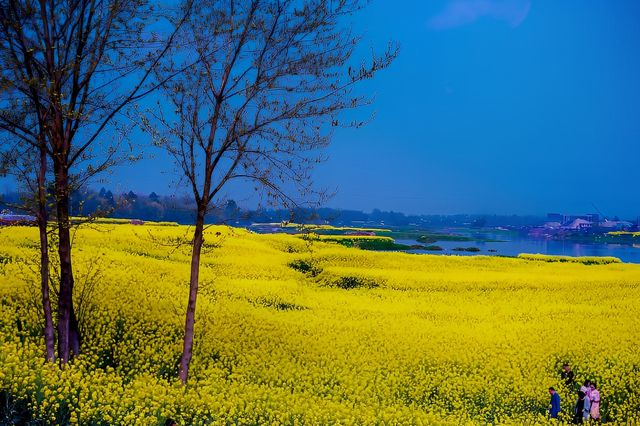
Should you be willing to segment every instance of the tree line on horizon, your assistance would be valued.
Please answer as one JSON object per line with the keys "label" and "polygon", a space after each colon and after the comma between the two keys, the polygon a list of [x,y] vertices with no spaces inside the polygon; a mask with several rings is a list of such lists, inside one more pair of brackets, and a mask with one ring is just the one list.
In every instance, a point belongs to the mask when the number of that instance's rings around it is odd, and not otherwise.
{"label": "tree line on horizon", "polygon": [[[404,227],[420,229],[454,226],[465,226],[476,228],[501,226],[526,227],[542,225],[546,218],[532,215],[464,214],[407,214],[396,211],[388,211],[375,208],[369,212],[360,210],[325,207],[265,208],[254,208],[242,207],[232,198],[211,206],[204,221],[208,224],[224,224],[238,226],[249,226],[256,223],[269,223],[288,222],[304,224],[328,224],[336,226],[356,226],[361,225],[391,227]],[[133,191],[114,192],[103,187],[99,190],[85,189],[72,193],[70,199],[70,213],[74,216],[105,217],[120,219],[136,219],[147,221],[175,222],[184,225],[191,225],[195,222],[193,200],[187,195],[159,195],[154,191],[148,194],[137,193]],[[0,209],[4,208],[15,213],[30,213],[22,209],[12,210],[14,206],[20,206],[25,195],[17,192],[8,192],[0,196]]]}
{"label": "tree line on horizon", "polygon": [[[349,20],[368,3],[363,0],[252,0],[248,1],[182,0],[172,9],[147,0],[52,0],[48,2],[0,0],[0,135],[1,141],[0,174],[13,176],[30,196],[22,206],[37,217],[40,247],[40,279],[46,360],[63,365],[82,352],[82,340],[74,299],[73,247],[71,234],[73,194],[98,177],[103,177],[116,165],[133,167],[150,145],[169,154],[174,164],[157,164],[171,171],[176,181],[189,190],[194,220],[189,290],[178,379],[187,382],[194,341],[194,329],[205,218],[229,181],[245,181],[270,202],[288,207],[316,203],[326,195],[314,187],[309,171],[324,158],[322,152],[330,144],[333,127],[361,127],[367,120],[344,121],[345,112],[370,104],[369,96],[354,93],[353,88],[390,65],[399,51],[392,43],[378,55],[373,53],[363,62],[352,58],[362,39],[350,29]],[[144,137],[131,138],[134,129],[143,132]],[[50,267],[50,256],[56,256],[56,270]],[[50,282],[58,285],[58,291],[51,293]]]}

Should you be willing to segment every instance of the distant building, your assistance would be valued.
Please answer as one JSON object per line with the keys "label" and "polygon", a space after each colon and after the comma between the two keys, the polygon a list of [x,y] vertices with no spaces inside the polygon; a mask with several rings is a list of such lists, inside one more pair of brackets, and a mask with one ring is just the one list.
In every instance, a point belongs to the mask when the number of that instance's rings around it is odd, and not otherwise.
{"label": "distant building", "polygon": [[563,215],[563,222],[562,220],[563,225],[567,225],[572,223],[577,220],[580,220],[589,221],[586,215]]}
{"label": "distant building", "polygon": [[590,229],[593,225],[593,223],[587,220],[580,218],[576,218],[571,222],[563,226],[564,229],[575,230],[581,230]]}
{"label": "distant building", "polygon": [[597,225],[600,219],[599,214],[595,213],[588,214],[582,215],[575,215],[555,213],[548,213],[547,218],[548,222],[558,222],[565,226],[570,224],[579,219],[587,221]]}
{"label": "distant building", "polygon": [[555,222],[562,223],[563,221],[563,215],[559,213],[548,213],[547,216],[548,222]]}
{"label": "distant building", "polygon": [[27,215],[20,215],[8,213],[0,214],[0,226],[9,226],[32,225],[37,225],[36,217]]}
{"label": "distant building", "polygon": [[631,229],[633,227],[633,223],[626,221],[622,221],[618,220],[614,221],[605,220],[605,221],[600,223],[599,226],[606,229],[610,231],[623,230]]}
{"label": "distant building", "polygon": [[557,229],[561,228],[562,224],[558,221],[549,221],[551,222],[546,222],[543,226],[544,228],[549,229]]}
{"label": "distant building", "polygon": [[599,214],[597,213],[590,213],[592,214],[587,214],[585,217],[585,219],[595,224],[599,223],[600,219]]}

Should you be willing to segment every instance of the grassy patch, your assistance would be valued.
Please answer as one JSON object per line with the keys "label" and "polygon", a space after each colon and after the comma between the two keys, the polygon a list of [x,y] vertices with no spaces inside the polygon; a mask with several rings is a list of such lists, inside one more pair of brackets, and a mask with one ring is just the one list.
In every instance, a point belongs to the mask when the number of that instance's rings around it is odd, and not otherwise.
{"label": "grassy patch", "polygon": [[530,254],[522,253],[517,256],[518,258],[533,261],[553,262],[572,263],[581,263],[587,265],[601,265],[615,263],[621,263],[621,259],[614,257],[608,257],[586,256],[581,257],[563,256],[536,254]]}
{"label": "grassy patch", "polygon": [[270,297],[260,297],[252,301],[252,305],[274,309],[280,311],[297,311],[306,310],[307,308],[301,305],[283,300],[281,298],[274,296]]}
{"label": "grassy patch", "polygon": [[289,267],[297,271],[308,275],[314,277],[318,275],[322,272],[322,268],[319,267],[313,264],[313,262],[301,259],[296,259],[288,264]]}
{"label": "grassy patch", "polygon": [[423,248],[421,246],[413,246],[396,243],[391,237],[373,236],[360,236],[338,235],[317,235],[318,240],[324,242],[336,243],[351,248],[359,248],[364,250],[383,251],[400,251]]}
{"label": "grassy patch", "polygon": [[343,276],[335,280],[332,284],[336,287],[341,288],[346,290],[360,288],[366,288],[370,289],[375,288],[380,286],[375,280],[368,278],[364,277],[352,276]]}

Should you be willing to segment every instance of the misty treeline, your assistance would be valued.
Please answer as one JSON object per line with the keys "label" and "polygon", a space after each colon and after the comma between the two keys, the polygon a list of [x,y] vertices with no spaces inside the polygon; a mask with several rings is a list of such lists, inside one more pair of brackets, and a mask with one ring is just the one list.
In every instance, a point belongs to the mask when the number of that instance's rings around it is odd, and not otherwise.
{"label": "misty treeline", "polygon": [[[330,143],[333,127],[358,127],[368,120],[345,119],[345,112],[368,105],[370,97],[353,92],[355,86],[390,65],[398,53],[395,44],[376,48],[361,62],[352,57],[362,38],[350,30],[351,19],[368,3],[364,0],[183,0],[173,7],[147,0],[0,0],[0,126],[2,141],[1,173],[13,176],[25,189],[21,207],[37,216],[40,239],[40,266],[45,359],[63,365],[82,352],[82,338],[74,303],[74,275],[71,231],[72,195],[89,182],[108,173],[115,166],[135,167],[135,161],[143,157],[150,145],[166,151],[175,162],[156,166],[174,174],[175,180],[188,189],[194,211],[191,269],[179,379],[186,384],[192,354],[201,251],[204,240],[204,224],[212,205],[218,204],[226,183],[237,180],[252,185],[267,201],[289,207],[321,202],[327,194],[315,188],[309,171],[323,159],[323,149]],[[51,255],[57,256],[55,273],[48,265]],[[57,284],[56,298],[51,298],[50,282]]]}
{"label": "misty treeline", "polygon": [[[400,212],[375,209],[369,212],[325,207],[313,207],[299,206],[291,209],[269,207],[250,209],[241,207],[234,199],[223,199],[221,203],[212,206],[207,216],[207,224],[225,224],[237,226],[250,226],[256,224],[274,223],[327,224],[338,226],[373,226],[420,230],[455,226],[475,228],[504,226],[526,229],[544,224],[548,219],[541,216],[529,216],[485,214],[415,215]],[[174,222],[185,225],[193,224],[194,220],[195,204],[191,196],[160,195],[154,191],[147,194],[130,190],[119,192],[104,188],[97,190],[83,188],[72,193],[70,199],[70,211],[72,216],[93,217],[107,216],[118,219],[136,219],[144,221],[165,222]],[[20,208],[22,194],[12,191],[0,195],[0,209],[6,209],[16,213],[30,213]]]}

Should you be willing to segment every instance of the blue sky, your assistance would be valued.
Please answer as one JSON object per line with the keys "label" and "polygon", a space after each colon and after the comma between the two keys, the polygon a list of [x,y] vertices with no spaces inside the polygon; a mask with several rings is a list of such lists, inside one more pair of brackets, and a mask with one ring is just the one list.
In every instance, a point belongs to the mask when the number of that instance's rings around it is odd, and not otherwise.
{"label": "blue sky", "polygon": [[343,207],[392,209],[409,212],[442,213],[544,213],[548,211],[590,211],[594,202],[605,214],[640,215],[638,157],[640,146],[640,2],[622,1],[455,0],[402,2],[402,7],[390,7],[391,2],[375,1],[358,23],[376,45],[390,38],[400,41],[403,51],[395,64],[367,88],[376,92],[376,119],[367,129],[337,134],[332,150],[332,160],[317,173],[324,182],[337,184],[339,192],[331,204]]}
{"label": "blue sky", "polygon": [[[401,1],[376,0],[353,21],[356,29],[364,34],[363,55],[372,47],[383,48],[390,39],[400,42],[402,52],[394,65],[358,90],[375,94],[375,106],[364,115],[375,111],[375,120],[363,130],[338,130],[328,152],[330,159],[315,172],[318,185],[339,191],[329,204],[334,207],[369,210],[376,208],[414,213],[437,214],[464,213],[541,214],[551,211],[580,213],[592,211],[594,202],[605,215],[640,216],[640,15],[640,2],[595,0],[475,0]],[[114,173],[108,186],[145,192],[172,193],[170,174],[162,174],[155,161],[145,161],[126,171]]]}

